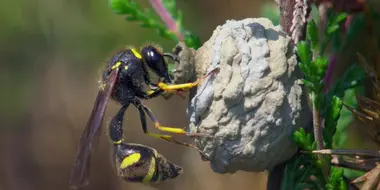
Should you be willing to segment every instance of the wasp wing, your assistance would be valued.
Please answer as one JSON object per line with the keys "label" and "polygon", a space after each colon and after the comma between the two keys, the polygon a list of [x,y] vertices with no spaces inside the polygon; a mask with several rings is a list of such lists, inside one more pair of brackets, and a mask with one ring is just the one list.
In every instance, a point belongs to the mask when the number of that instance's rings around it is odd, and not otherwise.
{"label": "wasp wing", "polygon": [[90,167],[90,159],[91,153],[94,147],[95,137],[100,137],[96,134],[99,134],[101,130],[101,126],[108,102],[114,87],[117,80],[118,73],[118,69],[113,69],[110,74],[104,88],[99,91],[90,117],[87,123],[84,131],[81,137],[78,148],[77,153],[76,159],[74,165],[70,178],[70,189],[77,189],[88,184],[89,171]]}

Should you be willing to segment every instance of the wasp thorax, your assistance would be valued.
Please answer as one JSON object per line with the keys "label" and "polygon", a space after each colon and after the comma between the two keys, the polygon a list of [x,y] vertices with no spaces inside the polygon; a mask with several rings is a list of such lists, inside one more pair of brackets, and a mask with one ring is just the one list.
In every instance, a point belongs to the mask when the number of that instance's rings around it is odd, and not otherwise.
{"label": "wasp thorax", "polygon": [[121,144],[116,146],[116,155],[115,162],[118,174],[121,177],[126,181],[135,182],[151,183],[163,181],[167,179],[171,179],[176,177],[182,172],[182,168],[170,162],[165,158],[161,155],[153,148],[138,144],[133,144],[130,143],[126,144]]}

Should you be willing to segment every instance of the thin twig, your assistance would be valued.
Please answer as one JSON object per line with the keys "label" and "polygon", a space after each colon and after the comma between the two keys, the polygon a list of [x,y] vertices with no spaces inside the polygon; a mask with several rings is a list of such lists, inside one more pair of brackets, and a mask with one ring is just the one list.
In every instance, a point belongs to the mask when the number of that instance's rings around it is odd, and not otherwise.
{"label": "thin twig", "polygon": [[373,169],[373,166],[372,166],[357,164],[350,162],[347,161],[335,155],[334,155],[331,161],[331,164],[338,167],[342,167],[351,169],[356,170],[365,171],[369,171]]}
{"label": "thin twig", "polygon": [[316,147],[318,151],[319,150],[324,149],[323,139],[320,119],[320,111],[316,104],[315,105],[315,101],[312,102],[313,107],[313,111],[312,109],[313,115],[313,121],[314,135],[316,143]]}
{"label": "thin twig", "polygon": [[365,182],[362,187],[361,189],[365,190],[370,189],[374,189],[374,187],[378,186],[380,177],[380,169],[378,165],[377,167],[376,167],[362,176],[361,176],[358,178],[357,178],[350,183],[355,184],[356,184],[360,183]]}
{"label": "thin twig", "polygon": [[[321,122],[320,109],[321,108],[317,107],[315,99],[315,95],[313,92],[311,96],[312,100],[312,104],[313,122],[314,135],[316,143],[316,146],[317,150],[323,149],[325,148],[324,145]],[[325,157],[321,155],[318,155],[319,160],[321,160],[323,164],[321,167],[322,173],[325,175],[323,175],[327,181],[327,179],[330,171],[329,160]]]}
{"label": "thin twig", "polygon": [[170,13],[165,7],[162,2],[162,0],[150,0],[150,2],[152,6],[155,10],[157,14],[161,17],[162,21],[167,25],[168,29],[174,33],[175,33],[179,40],[180,41],[184,41],[184,35],[182,34],[180,26],[177,24]]}
{"label": "thin twig", "polygon": [[347,149],[325,149],[321,150],[316,150],[312,151],[312,153],[317,154],[335,155],[348,155],[359,156],[376,157],[380,157],[380,152],[376,150],[365,150]]}

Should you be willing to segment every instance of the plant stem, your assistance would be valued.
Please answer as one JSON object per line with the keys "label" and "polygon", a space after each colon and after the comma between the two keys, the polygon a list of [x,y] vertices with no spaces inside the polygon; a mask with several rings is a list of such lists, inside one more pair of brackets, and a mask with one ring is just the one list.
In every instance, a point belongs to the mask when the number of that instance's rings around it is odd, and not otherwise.
{"label": "plant stem", "polygon": [[317,150],[319,150],[324,149],[322,133],[320,118],[320,111],[316,104],[317,103],[315,100],[315,94],[313,93],[312,92],[311,96],[313,100],[312,103],[313,122],[314,136],[316,142],[316,146]]}
{"label": "plant stem", "polygon": [[[310,95],[312,102],[313,124],[314,134],[314,136],[316,144],[316,149],[319,150],[324,149],[324,144],[322,130],[321,122],[320,109],[320,105],[317,105],[318,101],[316,101],[316,96],[314,92]],[[330,169],[328,157],[321,155],[317,155],[319,160],[320,160],[322,165],[320,167],[324,177],[327,182],[328,180],[329,172]]]}
{"label": "plant stem", "polygon": [[380,158],[380,151],[376,150],[369,150],[351,149],[324,149],[320,150],[312,151],[312,153],[316,154],[335,155],[351,155],[356,156],[371,157]]}
{"label": "plant stem", "polygon": [[337,61],[337,55],[338,54],[334,53],[330,56],[330,58],[328,66],[324,79],[324,85],[323,92],[326,93],[328,92],[330,85],[332,81],[333,72]]}
{"label": "plant stem", "polygon": [[[333,166],[342,167],[355,170],[364,171],[368,172],[369,171],[373,169],[373,168],[377,166],[373,164],[359,164],[348,161],[345,160],[335,155],[333,155],[333,160],[332,158],[331,163]],[[380,160],[377,159],[373,160],[375,161],[375,162]]]}
{"label": "plant stem", "polygon": [[150,0],[150,2],[152,6],[155,10],[157,14],[161,17],[162,21],[167,25],[168,29],[174,33],[180,41],[184,41],[184,36],[181,31],[180,27],[175,21],[172,16],[164,6],[162,2],[162,0]]}

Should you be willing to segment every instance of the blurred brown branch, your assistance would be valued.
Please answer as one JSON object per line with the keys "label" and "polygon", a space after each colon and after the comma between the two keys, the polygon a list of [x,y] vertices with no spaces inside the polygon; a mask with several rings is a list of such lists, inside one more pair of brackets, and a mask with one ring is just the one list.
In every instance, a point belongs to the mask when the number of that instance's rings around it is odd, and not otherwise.
{"label": "blurred brown branch", "polygon": [[317,154],[327,154],[332,155],[331,164],[338,167],[342,167],[356,170],[367,171],[367,173],[350,182],[350,184],[354,184],[360,186],[362,190],[379,189],[380,187],[380,164],[379,166],[380,156],[379,151],[375,150],[357,150],[337,149],[335,150],[329,149],[322,150],[312,151],[312,153]]}
{"label": "blurred brown branch", "polygon": [[280,24],[285,32],[287,32],[292,38],[294,44],[295,44],[306,37],[305,36],[307,20],[311,10],[310,5],[308,1],[300,0],[276,0],[277,5],[278,4],[280,11]]}
{"label": "blurred brown branch", "polygon": [[314,3],[318,6],[320,6],[322,4],[328,8],[331,8],[339,12],[343,12],[352,13],[359,12],[363,11],[365,0],[313,0],[313,4]]}

